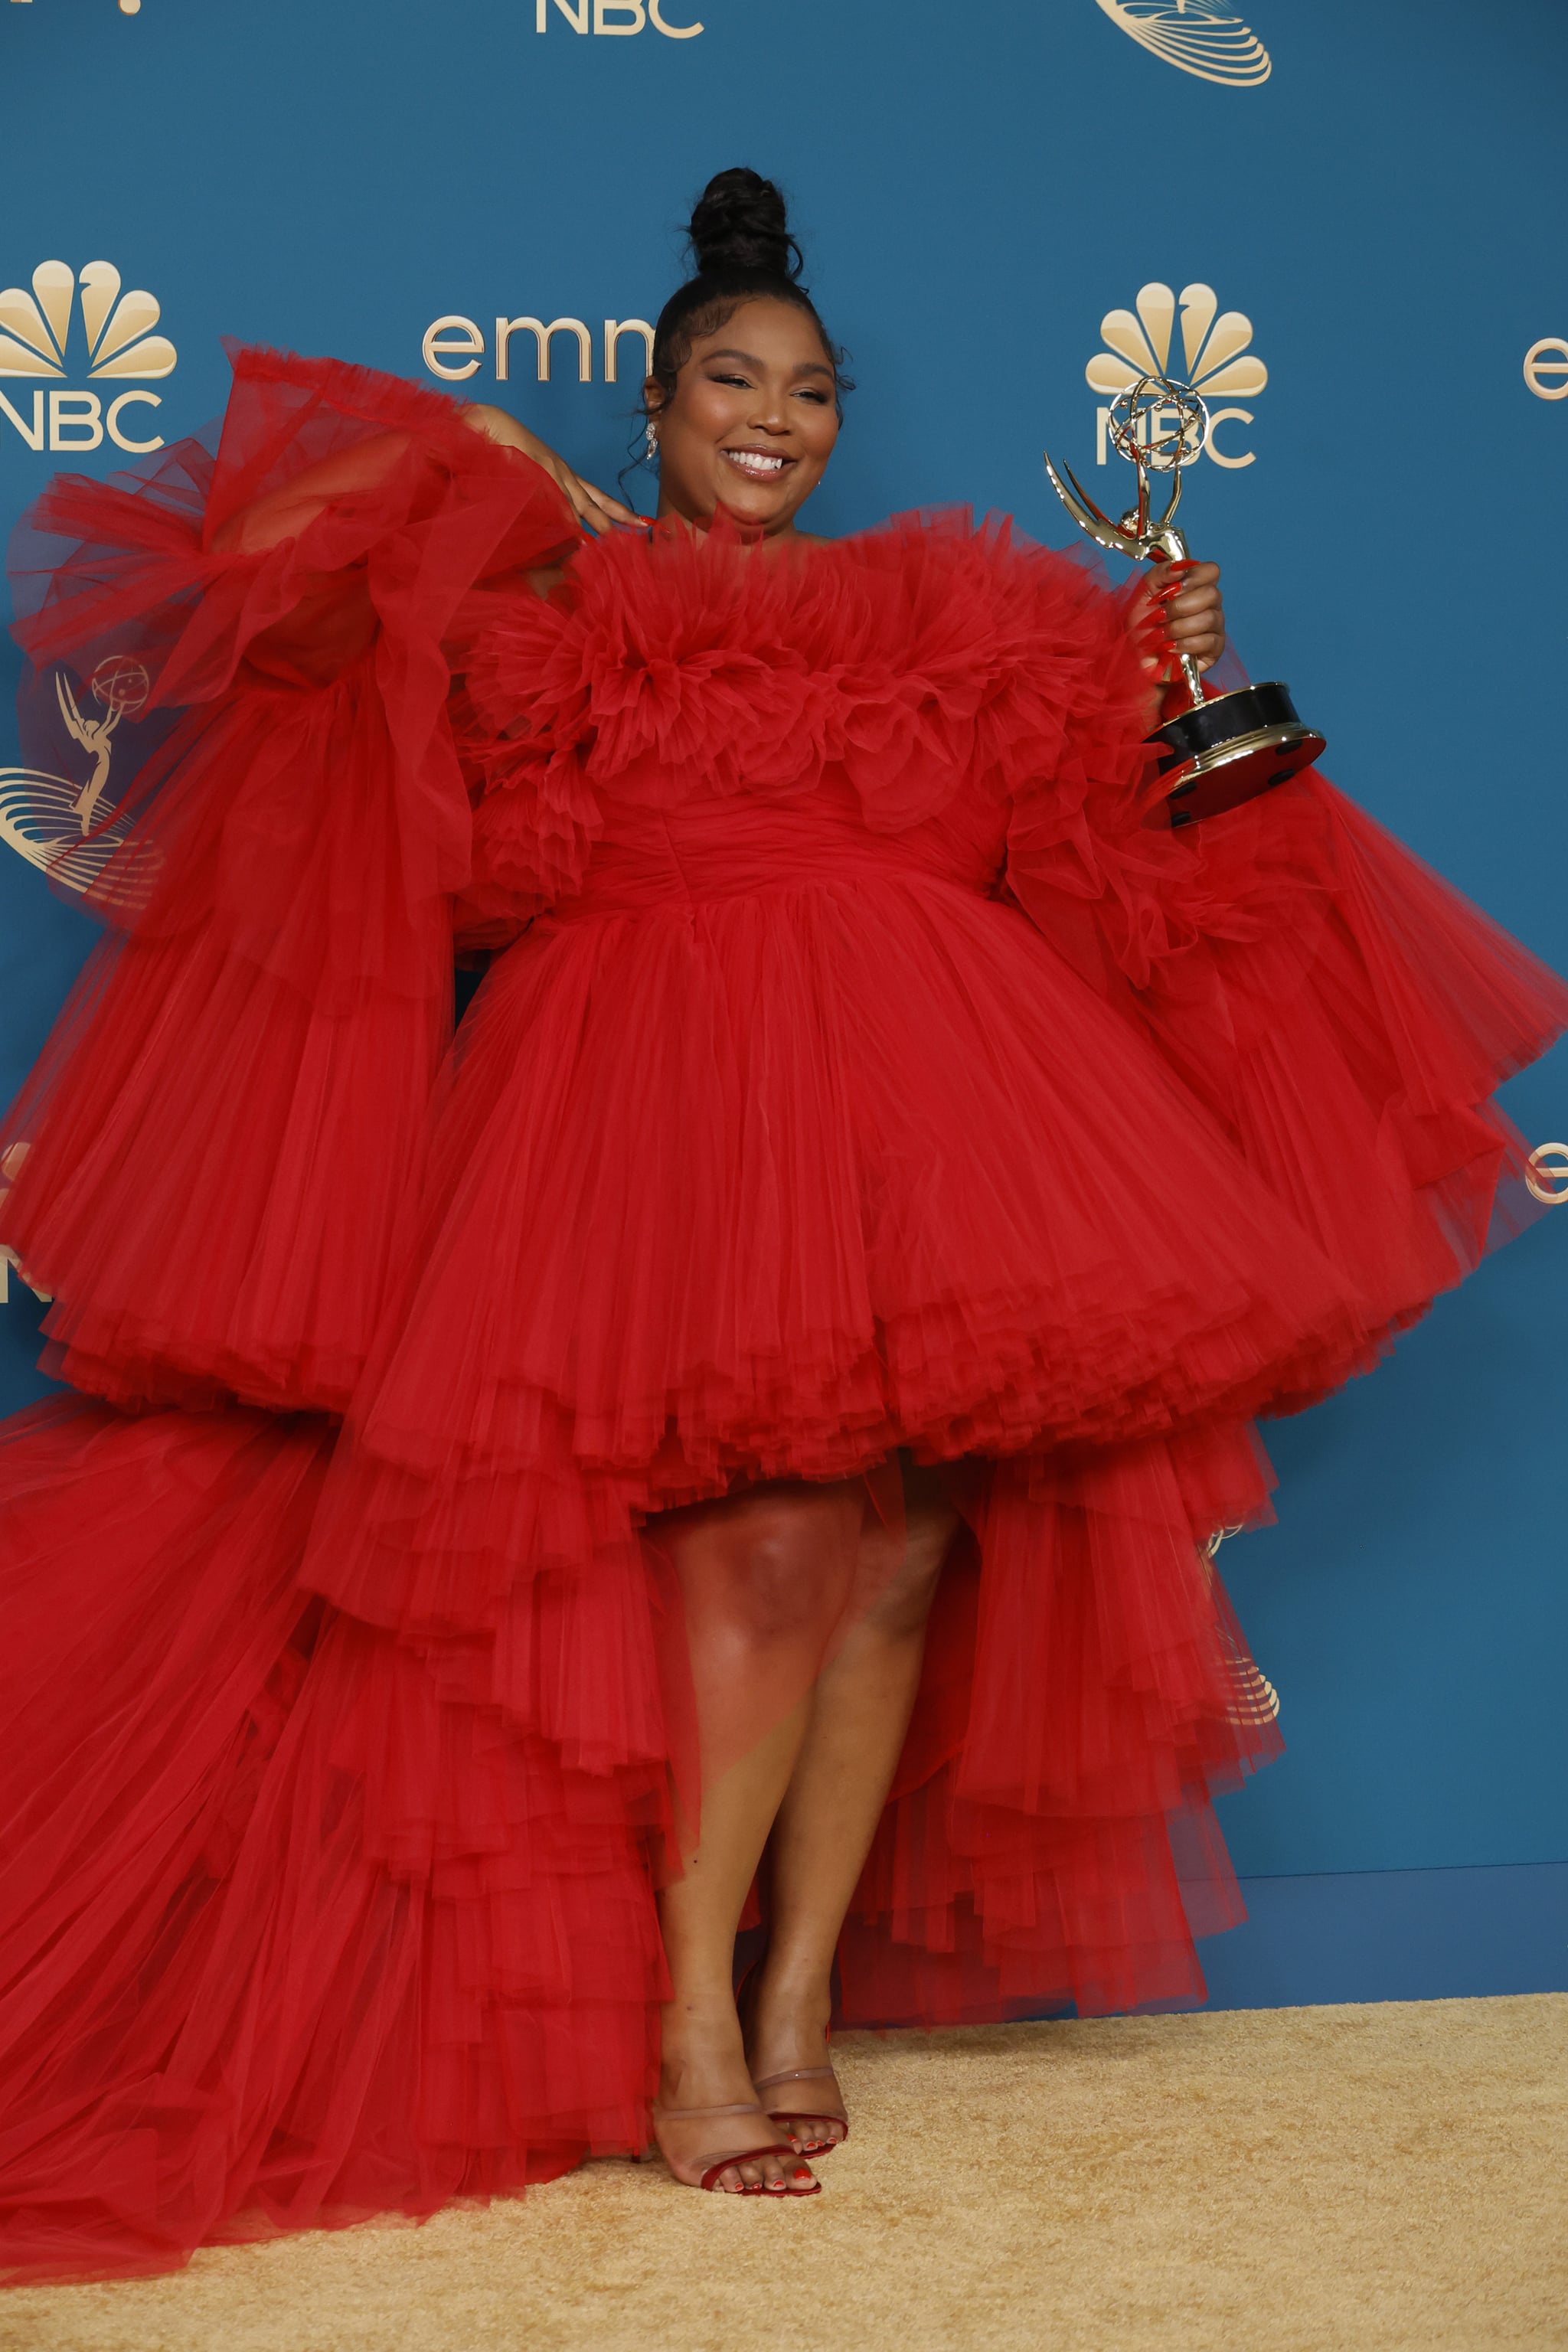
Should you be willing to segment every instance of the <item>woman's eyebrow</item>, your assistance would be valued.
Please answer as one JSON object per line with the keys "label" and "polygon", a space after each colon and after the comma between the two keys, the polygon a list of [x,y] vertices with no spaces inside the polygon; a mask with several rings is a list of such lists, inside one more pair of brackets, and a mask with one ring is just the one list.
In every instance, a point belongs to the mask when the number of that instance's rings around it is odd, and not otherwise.
{"label": "woman's eyebrow", "polygon": [[[723,347],[703,354],[705,362],[723,359],[738,360],[759,373],[763,372],[763,362],[754,355],[732,347]],[[834,371],[824,362],[801,362],[791,373],[797,376],[806,374],[831,376]]]}

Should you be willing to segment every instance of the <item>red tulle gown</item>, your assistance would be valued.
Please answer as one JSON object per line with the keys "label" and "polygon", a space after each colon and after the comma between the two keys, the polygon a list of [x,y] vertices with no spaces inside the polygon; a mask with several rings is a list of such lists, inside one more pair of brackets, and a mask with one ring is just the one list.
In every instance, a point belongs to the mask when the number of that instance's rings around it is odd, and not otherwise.
{"label": "red tulle gown", "polygon": [[[1314,775],[1180,835],[1143,825],[1142,679],[1121,607],[1077,564],[957,515],[913,518],[773,561],[721,530],[578,545],[548,602],[521,575],[574,547],[572,519],[542,473],[472,433],[444,397],[353,368],[244,352],[217,457],[186,443],[114,485],[61,478],[35,510],[18,632],[44,689],[116,657],[149,672],[148,755],[92,897],[109,927],[12,1118],[3,1236],[52,1306],[47,1365],[72,1386],[0,1431],[5,1771],[0,1908],[0,2262],[10,2276],[80,2277],[168,2268],[198,2244],[493,2194],[646,2141],[663,1969],[654,1901],[695,1754],[684,1596],[642,1529],[648,1516],[756,1477],[869,1478],[900,1448],[952,1463],[967,1528],[941,1591],[914,1727],[840,1954],[845,2020],[942,2022],[1165,2001],[1202,1990],[1191,1938],[1240,1914],[1207,1800],[1275,1749],[1276,1733],[1205,1547],[1262,1508],[1268,1472],[1250,1418],[1302,1406],[1365,1365],[1484,1249],[1521,1146],[1487,1099],[1568,1017],[1559,982]],[[216,551],[225,519],[328,457],[336,488],[265,554]],[[453,942],[497,951],[454,1043]]]}

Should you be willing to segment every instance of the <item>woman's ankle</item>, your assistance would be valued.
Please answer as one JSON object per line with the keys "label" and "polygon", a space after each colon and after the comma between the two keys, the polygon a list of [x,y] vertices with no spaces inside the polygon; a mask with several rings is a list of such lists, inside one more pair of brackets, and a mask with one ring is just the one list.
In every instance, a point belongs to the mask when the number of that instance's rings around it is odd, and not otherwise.
{"label": "woman's ankle", "polygon": [[690,2088],[744,2070],[743,2042],[733,2000],[727,1986],[717,1986],[666,2005],[662,2012],[660,2046],[661,2097],[672,2096],[675,2104],[685,2104],[699,2095]]}
{"label": "woman's ankle", "polygon": [[743,2023],[757,2022],[769,2027],[787,2025],[799,2032],[826,2034],[832,2010],[831,1967],[808,1955],[774,1954],[770,1952],[759,1968]]}

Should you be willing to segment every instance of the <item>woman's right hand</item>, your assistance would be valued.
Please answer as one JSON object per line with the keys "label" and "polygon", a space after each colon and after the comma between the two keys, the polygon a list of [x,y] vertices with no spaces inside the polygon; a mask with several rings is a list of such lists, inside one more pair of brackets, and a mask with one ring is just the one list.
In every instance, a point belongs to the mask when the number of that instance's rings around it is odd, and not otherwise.
{"label": "woman's right hand", "polygon": [[463,415],[469,427],[506,446],[516,448],[542,467],[561,488],[579,521],[591,531],[601,534],[616,524],[647,530],[647,520],[577,475],[555,452],[505,411],[489,404],[469,404]]}

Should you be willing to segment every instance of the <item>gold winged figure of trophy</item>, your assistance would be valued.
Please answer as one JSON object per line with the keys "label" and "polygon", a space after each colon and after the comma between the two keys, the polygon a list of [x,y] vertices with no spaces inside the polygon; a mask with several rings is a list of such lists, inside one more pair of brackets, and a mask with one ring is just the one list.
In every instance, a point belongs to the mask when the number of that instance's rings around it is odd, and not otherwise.
{"label": "gold winged figure of trophy", "polygon": [[[1184,656],[1178,666],[1189,707],[1163,721],[1149,737],[1164,788],[1161,807],[1174,826],[1220,814],[1283,782],[1319,758],[1326,740],[1299,718],[1288,687],[1277,679],[1208,697],[1194,662]],[[1125,386],[1112,401],[1107,429],[1109,443],[1136,470],[1137,503],[1116,520],[1104,514],[1066,466],[1058,467],[1046,452],[1044,462],[1051,485],[1082,530],[1109,551],[1153,563],[1188,561],[1189,546],[1173,520],[1182,498],[1184,470],[1201,450],[1210,424],[1205,402],[1190,384],[1163,372],[1144,374]],[[1163,514],[1152,514],[1152,478],[1158,473],[1168,484]]]}

